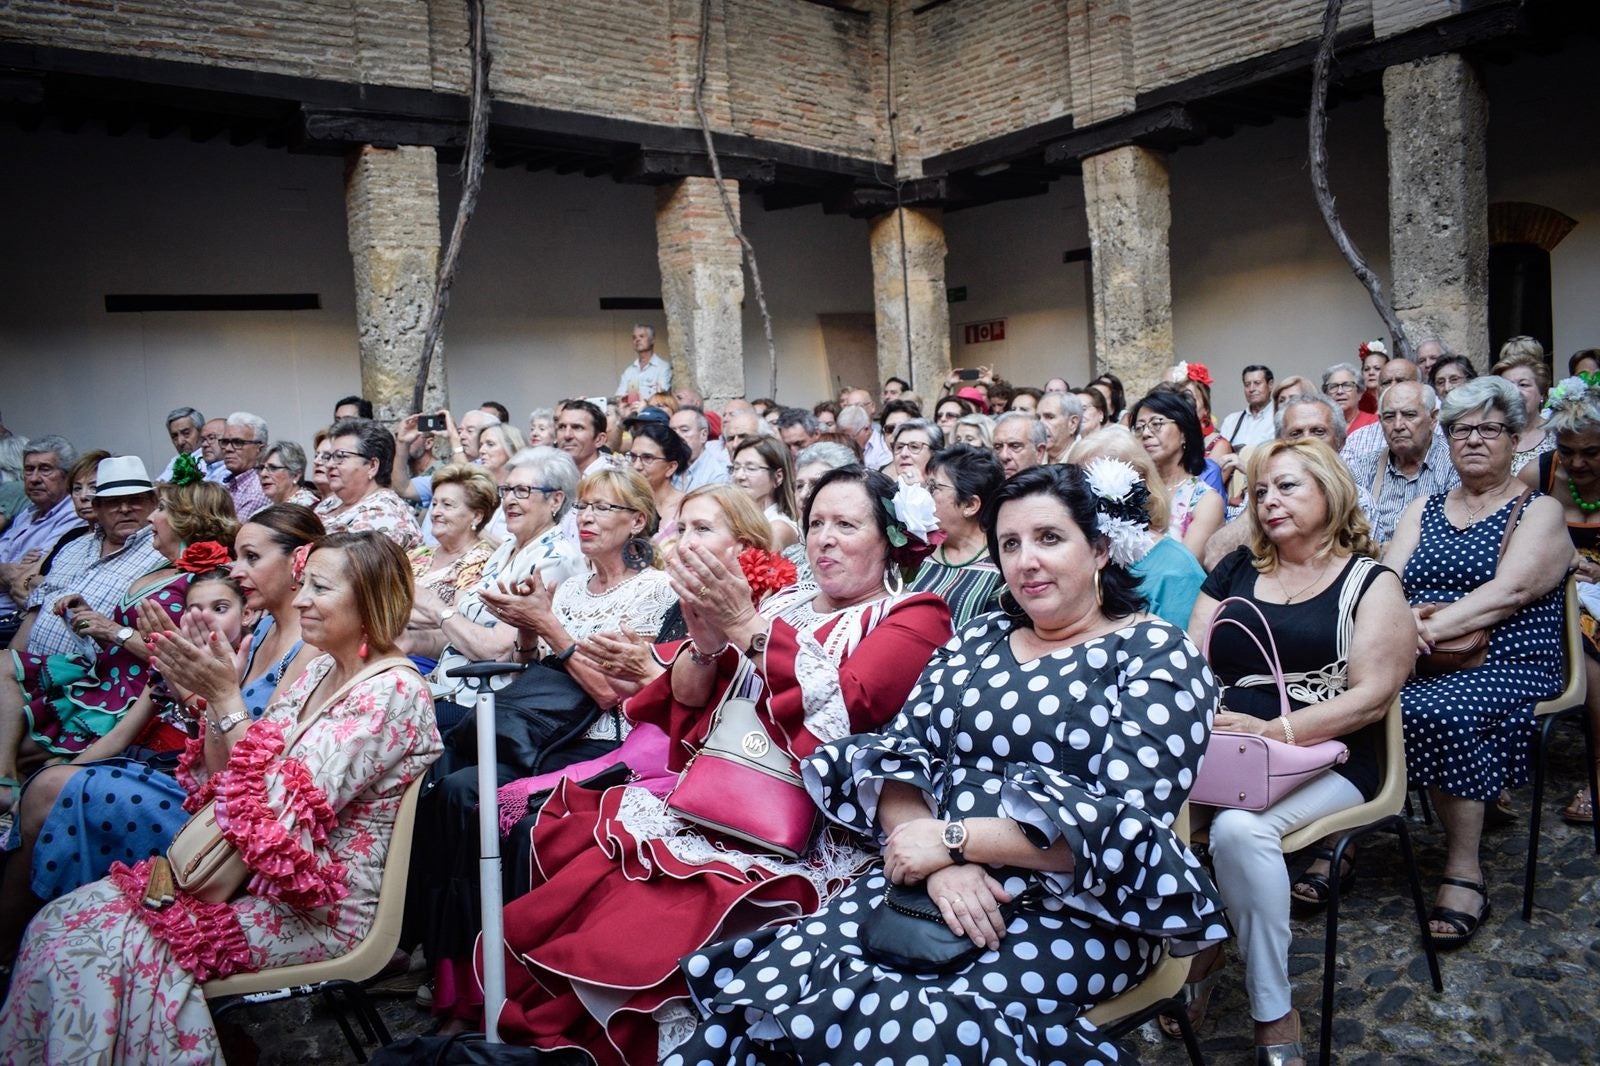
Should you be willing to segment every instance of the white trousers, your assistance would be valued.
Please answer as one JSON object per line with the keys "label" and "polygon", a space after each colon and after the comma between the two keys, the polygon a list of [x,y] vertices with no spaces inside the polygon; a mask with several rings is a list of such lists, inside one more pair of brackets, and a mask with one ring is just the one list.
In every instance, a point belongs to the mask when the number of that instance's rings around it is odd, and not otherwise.
{"label": "white trousers", "polygon": [[1289,1013],[1292,1005],[1287,956],[1291,940],[1289,879],[1280,841],[1287,834],[1319,818],[1365,802],[1358,789],[1343,777],[1329,771],[1264,811],[1218,810],[1210,824],[1209,841],[1216,883],[1235,928],[1246,967],[1246,986],[1254,1021],[1266,1023],[1276,1020]]}

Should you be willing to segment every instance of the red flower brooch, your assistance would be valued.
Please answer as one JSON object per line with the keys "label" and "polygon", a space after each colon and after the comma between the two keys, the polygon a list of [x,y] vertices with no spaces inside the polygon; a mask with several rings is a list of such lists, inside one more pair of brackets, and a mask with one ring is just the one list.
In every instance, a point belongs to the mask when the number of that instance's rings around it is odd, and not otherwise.
{"label": "red flower brooch", "polygon": [[767,595],[793,585],[797,579],[796,567],[781,555],[754,546],[744,550],[738,557],[738,562],[752,593],[752,600],[758,603]]}

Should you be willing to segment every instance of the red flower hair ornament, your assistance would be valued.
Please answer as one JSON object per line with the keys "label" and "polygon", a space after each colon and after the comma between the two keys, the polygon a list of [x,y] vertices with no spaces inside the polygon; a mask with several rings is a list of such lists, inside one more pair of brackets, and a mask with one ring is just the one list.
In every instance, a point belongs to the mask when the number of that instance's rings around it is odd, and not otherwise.
{"label": "red flower hair ornament", "polygon": [[227,565],[232,562],[232,555],[229,549],[217,541],[203,541],[189,545],[174,564],[178,570],[191,574],[204,573]]}

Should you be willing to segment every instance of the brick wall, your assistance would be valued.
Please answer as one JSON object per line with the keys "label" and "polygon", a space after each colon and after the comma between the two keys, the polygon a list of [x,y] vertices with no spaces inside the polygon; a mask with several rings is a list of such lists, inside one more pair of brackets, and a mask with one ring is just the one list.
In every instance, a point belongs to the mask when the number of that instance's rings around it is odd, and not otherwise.
{"label": "brick wall", "polygon": [[953,0],[914,16],[905,6],[896,13],[901,32],[897,37],[899,78],[911,97],[903,113],[914,117],[907,134],[915,134],[922,155],[929,156],[1062,116],[1070,111],[1068,72],[1066,0]]}
{"label": "brick wall", "polygon": [[[1144,92],[1268,52],[1315,38],[1319,33],[1325,4],[1318,0],[1129,0],[1134,29],[1134,56],[1137,91]],[[1345,4],[1341,17],[1341,29],[1371,23],[1372,0],[1356,0]]]}

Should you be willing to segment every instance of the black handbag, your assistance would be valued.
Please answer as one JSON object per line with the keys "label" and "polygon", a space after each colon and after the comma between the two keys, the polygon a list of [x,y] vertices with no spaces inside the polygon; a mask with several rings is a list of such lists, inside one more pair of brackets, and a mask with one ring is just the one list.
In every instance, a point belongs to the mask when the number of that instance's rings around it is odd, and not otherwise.
{"label": "black handbag", "polygon": [[[604,712],[564,670],[536,662],[514,677],[510,683],[496,692],[496,762],[515,770],[518,776],[536,776],[551,756],[584,735]],[[469,708],[465,716],[444,738],[446,745],[468,761],[476,760],[476,708]]]}
{"label": "black handbag", "polygon": [[[925,881],[914,885],[891,885],[879,905],[862,925],[862,950],[869,960],[909,974],[948,974],[964,968],[988,949],[978,947],[967,935],[951,932],[937,905],[928,895]],[[999,907],[1003,923],[1008,926],[1026,897],[1025,892]]]}

